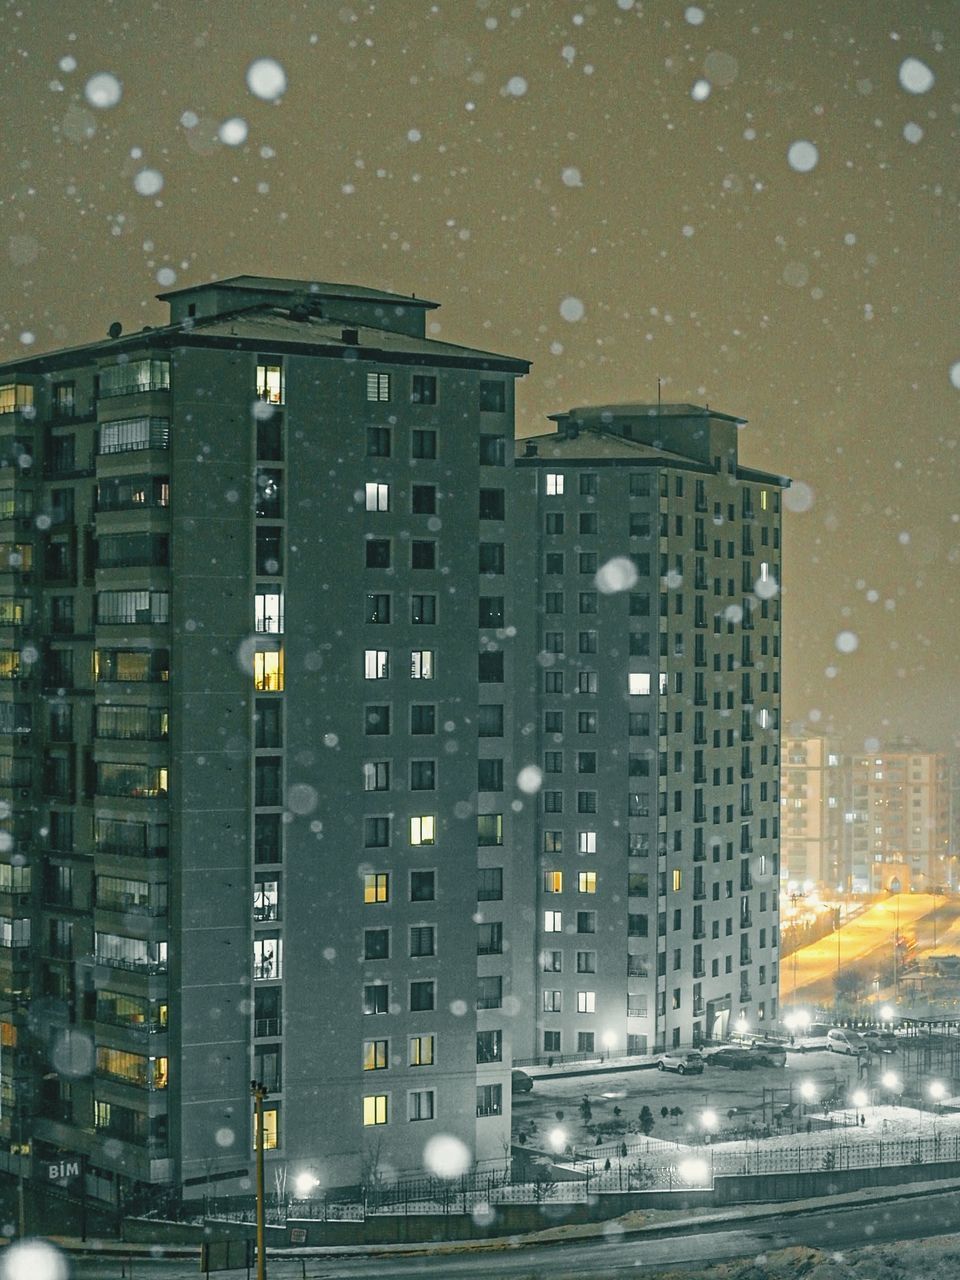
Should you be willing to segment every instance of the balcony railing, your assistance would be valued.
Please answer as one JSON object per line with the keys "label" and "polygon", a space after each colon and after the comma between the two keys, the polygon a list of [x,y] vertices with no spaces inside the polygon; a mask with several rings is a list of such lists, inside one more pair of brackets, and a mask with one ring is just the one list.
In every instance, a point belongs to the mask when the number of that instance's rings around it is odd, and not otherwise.
{"label": "balcony railing", "polygon": [[168,970],[167,961],[151,961],[133,960],[116,957],[109,957],[102,955],[96,955],[96,963],[107,967],[144,974],[149,976],[154,975],[166,974]]}
{"label": "balcony railing", "polygon": [[254,1020],[254,1035],[256,1038],[277,1037],[281,1034],[282,1020],[278,1017],[271,1017],[269,1018],[260,1018]]}

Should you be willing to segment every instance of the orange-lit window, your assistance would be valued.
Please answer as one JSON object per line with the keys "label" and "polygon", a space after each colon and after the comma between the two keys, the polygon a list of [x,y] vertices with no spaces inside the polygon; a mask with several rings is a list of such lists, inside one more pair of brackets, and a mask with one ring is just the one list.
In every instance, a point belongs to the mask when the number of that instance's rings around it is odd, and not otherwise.
{"label": "orange-lit window", "polygon": [[284,687],[284,662],[282,650],[274,650],[264,651],[260,650],[254,654],[254,672],[255,688],[262,692],[275,692],[282,691]]}
{"label": "orange-lit window", "polygon": [[388,1123],[388,1095],[368,1095],[363,1097],[363,1123],[364,1127],[383,1125]]}
{"label": "orange-lit window", "polygon": [[363,899],[365,904],[385,903],[389,900],[389,873],[368,873],[363,876]]}
{"label": "orange-lit window", "polygon": [[[275,1150],[279,1145],[279,1111],[275,1108],[264,1108],[262,1112],[263,1124],[263,1144],[264,1150]],[[257,1118],[255,1113],[254,1126],[254,1149],[256,1149],[257,1135],[258,1131]]]}
{"label": "orange-lit window", "polygon": [[544,891],[548,893],[561,893],[563,889],[563,872],[558,870],[551,870],[544,873]]}
{"label": "orange-lit window", "polygon": [[597,873],[594,871],[583,871],[578,873],[578,888],[580,893],[592,894],[596,893],[597,885]]}
{"label": "orange-lit window", "polygon": [[257,398],[271,404],[283,404],[283,378],[281,365],[257,364],[256,389]]}

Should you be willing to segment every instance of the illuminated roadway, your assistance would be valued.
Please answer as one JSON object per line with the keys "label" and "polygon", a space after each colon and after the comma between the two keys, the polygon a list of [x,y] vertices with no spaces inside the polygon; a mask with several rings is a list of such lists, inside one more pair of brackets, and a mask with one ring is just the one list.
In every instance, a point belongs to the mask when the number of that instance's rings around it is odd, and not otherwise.
{"label": "illuminated roadway", "polygon": [[[834,996],[833,979],[837,971],[879,952],[891,961],[899,911],[900,935],[916,936],[918,923],[933,912],[935,906],[944,915],[944,902],[933,895],[912,893],[895,895],[869,908],[841,928],[783,958],[781,984],[784,1006],[793,1003],[795,991],[802,1000],[818,999],[831,1003]],[[923,927],[924,938],[931,933],[930,922],[925,920]]]}

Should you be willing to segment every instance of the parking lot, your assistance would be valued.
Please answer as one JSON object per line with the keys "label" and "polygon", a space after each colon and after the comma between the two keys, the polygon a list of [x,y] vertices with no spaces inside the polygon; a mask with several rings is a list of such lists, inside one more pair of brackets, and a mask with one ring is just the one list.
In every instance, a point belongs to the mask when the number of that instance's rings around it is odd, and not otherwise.
{"label": "parking lot", "polygon": [[859,1087],[867,1089],[871,1100],[879,1100],[881,1072],[896,1067],[896,1054],[874,1062],[870,1078],[858,1079],[857,1059],[827,1051],[789,1052],[784,1067],[754,1065],[749,1071],[708,1064],[701,1075],[658,1071],[654,1064],[638,1069],[573,1076],[537,1075],[532,1092],[513,1096],[513,1140],[536,1149],[557,1149],[562,1135],[565,1145],[584,1153],[601,1138],[602,1143],[634,1140],[642,1132],[640,1114],[647,1107],[654,1123],[649,1136],[668,1141],[692,1142],[764,1133],[792,1132],[820,1122],[825,1110],[854,1106],[849,1097]]}

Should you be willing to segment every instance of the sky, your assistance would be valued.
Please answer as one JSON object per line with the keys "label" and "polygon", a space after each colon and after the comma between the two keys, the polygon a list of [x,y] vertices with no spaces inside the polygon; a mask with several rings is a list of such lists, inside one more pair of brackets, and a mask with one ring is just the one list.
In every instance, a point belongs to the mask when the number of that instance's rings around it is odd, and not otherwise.
{"label": "sky", "polygon": [[520,434],[542,432],[546,414],[583,404],[656,400],[695,402],[743,417],[741,461],[794,479],[786,498],[782,583],[785,724],[833,733],[853,752],[905,735],[934,750],[960,747],[958,562],[960,530],[957,142],[960,125],[960,5],[954,0],[592,0],[381,0],[340,4],[333,0],[8,0],[0,10],[0,109],[7,152],[0,185],[0,361],[101,337],[114,319],[128,330],[165,321],[162,290],[245,273],[364,284],[435,299],[431,335],[533,360],[517,396]]}

